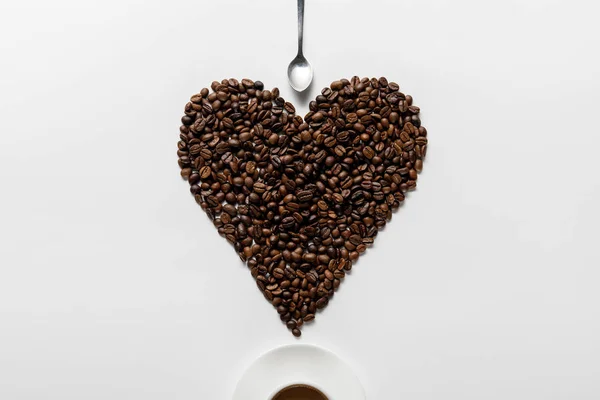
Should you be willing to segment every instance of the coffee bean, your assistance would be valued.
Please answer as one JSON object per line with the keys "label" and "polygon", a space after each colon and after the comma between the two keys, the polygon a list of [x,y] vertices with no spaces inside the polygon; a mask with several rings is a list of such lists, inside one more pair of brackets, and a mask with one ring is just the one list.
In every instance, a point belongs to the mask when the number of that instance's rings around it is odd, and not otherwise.
{"label": "coffee bean", "polygon": [[272,303],[291,332],[299,337],[302,324],[313,319],[316,311],[325,307],[354,262],[362,255],[405,198],[405,192],[414,189],[427,149],[428,135],[419,118],[420,109],[413,102],[412,97],[399,92],[399,85],[382,77],[373,79],[354,77],[333,82],[312,101],[305,119],[295,114],[295,106],[281,98],[278,89],[266,90],[261,81],[227,79],[213,84],[192,97],[185,107],[177,143],[177,154],[182,177],[188,181],[196,202],[206,211],[221,235],[233,244],[241,259],[245,261],[265,298]]}
{"label": "coffee bean", "polygon": [[284,105],[285,110],[289,113],[292,114],[296,113],[295,112],[295,108],[291,103],[287,102],[285,102]]}
{"label": "coffee bean", "polygon": [[300,202],[305,202],[310,201],[313,197],[313,192],[309,190],[302,190],[297,193],[297,197]]}
{"label": "coffee bean", "polygon": [[362,243],[362,240],[360,236],[358,235],[351,235],[349,239],[349,242],[355,246],[356,246]]}
{"label": "coffee bean", "polygon": [[275,279],[279,279],[283,278],[284,275],[284,271],[280,268],[275,268],[273,272],[273,276]]}
{"label": "coffee bean", "polygon": [[374,151],[371,147],[367,146],[363,148],[363,154],[366,158],[370,160],[371,159],[375,156],[375,152]]}
{"label": "coffee bean", "polygon": [[420,159],[418,159],[415,163],[415,169],[417,172],[421,172],[423,167],[423,161]]}
{"label": "coffee bean", "polygon": [[329,301],[328,297],[321,297],[317,302],[317,308],[320,309],[324,308],[328,303]]}
{"label": "coffee bean", "polygon": [[192,169],[190,168],[182,168],[181,171],[181,176],[182,178],[187,180],[192,173]]}
{"label": "coffee bean", "polygon": [[331,83],[330,87],[334,90],[338,90],[342,89],[344,85],[343,82],[339,81],[335,81]]}
{"label": "coffee bean", "polygon": [[296,328],[297,324],[295,320],[291,320],[289,321],[288,321],[286,325],[287,325],[288,329],[292,330]]}

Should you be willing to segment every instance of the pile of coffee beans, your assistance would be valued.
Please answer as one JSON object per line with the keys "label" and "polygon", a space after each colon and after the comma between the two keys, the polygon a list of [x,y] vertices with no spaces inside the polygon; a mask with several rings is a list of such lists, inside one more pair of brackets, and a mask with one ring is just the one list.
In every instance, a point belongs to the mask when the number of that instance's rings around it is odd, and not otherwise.
{"label": "pile of coffee beans", "polygon": [[383,79],[353,77],[332,82],[309,106],[310,111],[303,118],[295,114],[295,107],[280,97],[278,89],[266,90],[260,81],[230,79],[212,83],[211,90],[204,88],[186,104],[180,132],[178,152],[181,176],[189,182],[191,193],[213,222],[219,233],[232,243],[242,260],[246,262],[261,292],[276,309],[281,319],[295,336],[301,336],[301,325],[314,319],[317,311],[325,307],[353,264],[374,240],[378,232],[392,218],[392,212],[404,201],[406,192],[414,189],[427,149],[427,131],[421,124],[418,107],[414,106],[412,97],[401,93],[398,84]]}

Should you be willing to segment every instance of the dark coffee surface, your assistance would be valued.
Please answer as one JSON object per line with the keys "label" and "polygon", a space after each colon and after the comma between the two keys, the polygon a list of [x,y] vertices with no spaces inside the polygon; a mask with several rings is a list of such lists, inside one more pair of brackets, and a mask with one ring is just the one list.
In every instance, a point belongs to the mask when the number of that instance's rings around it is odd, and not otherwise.
{"label": "dark coffee surface", "polygon": [[317,389],[310,386],[304,385],[293,385],[283,389],[274,396],[272,400],[329,400],[322,392]]}

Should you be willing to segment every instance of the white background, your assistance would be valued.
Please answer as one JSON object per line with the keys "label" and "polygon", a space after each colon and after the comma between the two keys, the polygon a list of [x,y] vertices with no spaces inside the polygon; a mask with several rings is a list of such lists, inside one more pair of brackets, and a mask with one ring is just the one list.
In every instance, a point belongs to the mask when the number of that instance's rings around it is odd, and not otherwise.
{"label": "white background", "polygon": [[417,189],[349,276],[328,308],[304,332],[301,341],[327,347],[347,360],[363,382],[370,400],[600,399],[600,233],[600,122],[600,31],[598,2],[570,0],[474,0],[364,1],[306,0],[305,53],[315,68],[315,80],[308,96],[295,95],[287,84],[286,69],[296,47],[296,8],[294,0],[227,1],[89,0],[0,0],[0,398],[4,400],[229,399],[237,380],[255,357],[276,346],[296,342],[257,289],[248,271],[225,240],[220,238],[179,177],[176,153],[180,117],[188,97],[215,80],[230,77],[260,79],[296,104],[301,116],[321,88],[341,76],[386,76],[415,98],[432,143]]}

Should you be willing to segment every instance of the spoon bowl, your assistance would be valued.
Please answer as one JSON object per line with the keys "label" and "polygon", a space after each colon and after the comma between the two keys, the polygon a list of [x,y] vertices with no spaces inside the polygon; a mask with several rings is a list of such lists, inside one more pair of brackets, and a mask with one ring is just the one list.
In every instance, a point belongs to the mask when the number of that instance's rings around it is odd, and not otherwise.
{"label": "spoon bowl", "polygon": [[309,87],[312,81],[313,77],[313,71],[312,67],[306,58],[302,54],[298,54],[291,62],[288,67],[288,78],[290,86],[295,90],[300,92],[303,91]]}

